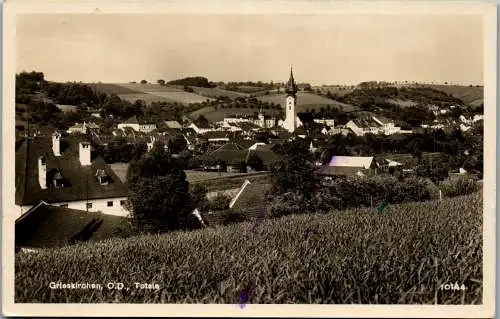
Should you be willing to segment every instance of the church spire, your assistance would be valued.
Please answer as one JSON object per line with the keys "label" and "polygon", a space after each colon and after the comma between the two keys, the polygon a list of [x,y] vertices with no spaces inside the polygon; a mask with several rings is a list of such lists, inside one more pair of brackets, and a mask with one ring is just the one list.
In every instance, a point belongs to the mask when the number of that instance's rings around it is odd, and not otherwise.
{"label": "church spire", "polygon": [[288,82],[286,83],[285,90],[286,93],[291,95],[295,95],[297,91],[297,86],[294,79],[293,74],[293,68],[291,65],[290,72],[290,76]]}

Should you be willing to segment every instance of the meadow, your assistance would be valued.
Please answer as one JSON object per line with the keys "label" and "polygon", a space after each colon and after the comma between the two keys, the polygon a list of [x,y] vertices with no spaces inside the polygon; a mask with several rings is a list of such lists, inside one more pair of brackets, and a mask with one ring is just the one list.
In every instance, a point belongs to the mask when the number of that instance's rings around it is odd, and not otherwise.
{"label": "meadow", "polygon": [[483,103],[484,90],[484,86],[472,86],[450,85],[439,85],[435,84],[433,85],[423,85],[425,86],[433,88],[444,92],[462,100],[464,103],[473,105],[475,106]]}
{"label": "meadow", "polygon": [[[33,253],[20,252],[15,258],[15,302],[90,303],[238,303],[240,294],[244,289],[249,294],[249,303],[383,304],[482,304],[482,194],[478,193],[438,201],[390,205],[380,214],[372,208],[359,208],[322,214],[308,214],[287,216],[280,219],[265,220],[256,233],[252,232],[250,222],[186,232],[180,231],[162,235],[146,235],[122,239],[114,239]],[[56,290],[49,289],[48,284],[55,281],[99,283],[103,285],[103,290],[84,290],[78,289]],[[467,290],[439,290],[440,284],[462,283]],[[158,283],[158,290],[135,289],[136,283]],[[125,285],[123,290],[107,290],[107,282],[120,282]]]}

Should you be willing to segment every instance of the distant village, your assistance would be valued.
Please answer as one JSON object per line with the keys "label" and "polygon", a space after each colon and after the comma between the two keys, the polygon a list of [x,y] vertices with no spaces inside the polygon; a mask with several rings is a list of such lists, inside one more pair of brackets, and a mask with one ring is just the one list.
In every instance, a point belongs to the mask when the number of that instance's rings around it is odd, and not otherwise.
{"label": "distant village", "polygon": [[[48,213],[66,214],[84,212],[88,214],[82,225],[86,227],[94,227],[97,219],[91,213],[97,213],[124,219],[129,216],[127,171],[131,163],[106,159],[102,150],[109,149],[117,138],[129,145],[143,144],[150,153],[158,142],[175,157],[180,158],[190,154],[185,166],[185,172],[190,185],[202,184],[207,190],[207,198],[212,199],[222,194],[230,198],[229,208],[242,210],[253,208],[255,212],[262,208],[263,196],[270,186],[268,178],[273,166],[283,160],[282,145],[295,140],[305,140],[315,159],[316,173],[326,183],[348,176],[369,176],[385,172],[393,174],[397,171],[409,174],[417,170],[419,160],[431,161],[440,157],[440,152],[425,151],[417,154],[388,151],[357,156],[332,153],[330,139],[354,138],[365,139],[371,136],[399,139],[431,131],[454,132],[468,132],[483,121],[483,114],[462,114],[456,120],[442,116],[455,111],[457,105],[428,105],[429,109],[437,118],[414,128],[403,128],[397,125],[395,120],[376,112],[366,111],[340,122],[336,119],[297,111],[297,94],[300,90],[290,69],[289,78],[282,89],[284,93],[284,117],[269,114],[261,108],[252,115],[237,112],[224,116],[222,120],[210,121],[203,117],[193,118],[184,114],[180,120],[166,120],[159,123],[145,120],[135,114],[107,128],[107,134],[103,133],[103,111],[96,107],[87,109],[89,116],[86,121],[73,123],[65,130],[44,131],[43,127],[38,127],[32,131],[26,122],[24,132],[16,142],[16,205],[18,209],[16,226],[31,229],[37,224],[36,215]],[[217,212],[194,209],[193,214],[201,225],[215,224],[220,218]],[[21,236],[15,240],[20,247],[37,247],[36,238]],[[448,174],[477,174],[463,167],[458,167]],[[463,149],[465,156],[471,150]]]}

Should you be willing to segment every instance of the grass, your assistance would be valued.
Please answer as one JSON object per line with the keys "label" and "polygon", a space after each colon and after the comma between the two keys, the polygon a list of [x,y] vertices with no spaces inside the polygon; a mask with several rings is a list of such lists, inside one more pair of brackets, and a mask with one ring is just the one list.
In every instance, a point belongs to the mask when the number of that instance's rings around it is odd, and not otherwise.
{"label": "grass", "polygon": [[249,94],[238,92],[237,92],[226,90],[219,88],[213,88],[195,87],[191,87],[195,92],[196,93],[202,96],[216,98],[221,96],[230,98],[231,99],[235,99],[239,97],[247,97],[248,95]]}
{"label": "grass", "polygon": [[165,102],[172,103],[177,101],[170,99],[147,93],[136,93],[134,94],[121,94],[118,96],[122,99],[130,102],[133,103],[138,100],[142,100],[148,104],[152,102]]}
{"label": "grass", "polygon": [[[247,222],[197,231],[132,237],[128,239],[116,239],[90,244],[44,251],[39,253],[19,253],[15,258],[15,302],[90,303],[239,303],[239,293],[248,286],[254,287],[249,294],[249,303],[410,304],[482,304],[482,197],[480,193],[440,201],[389,206],[380,215],[369,207],[325,214],[290,216],[274,220],[266,220],[258,233],[251,232],[251,223]],[[52,281],[102,283],[104,290],[50,290],[47,285]],[[438,290],[440,284],[455,283],[466,285],[467,291]],[[134,282],[159,284],[160,290],[152,291],[135,289]],[[122,282],[128,290],[107,290],[105,284],[109,282]],[[312,227],[316,233],[309,239],[305,240],[304,231]]]}

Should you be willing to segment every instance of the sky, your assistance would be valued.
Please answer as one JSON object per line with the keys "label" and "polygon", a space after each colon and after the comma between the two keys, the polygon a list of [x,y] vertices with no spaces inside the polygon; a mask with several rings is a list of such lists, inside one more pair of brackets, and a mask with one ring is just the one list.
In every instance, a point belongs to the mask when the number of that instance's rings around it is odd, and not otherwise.
{"label": "sky", "polygon": [[483,85],[483,25],[481,15],[356,15],[325,14],[317,15],[282,14],[228,15],[108,14],[32,14],[19,16],[16,29],[16,71],[41,71],[49,81],[68,81],[125,83],[145,79],[151,82],[161,79],[168,81],[189,76],[205,76],[211,81],[264,81],[285,82],[292,64],[296,81],[315,85],[356,84],[363,81],[410,81]]}

